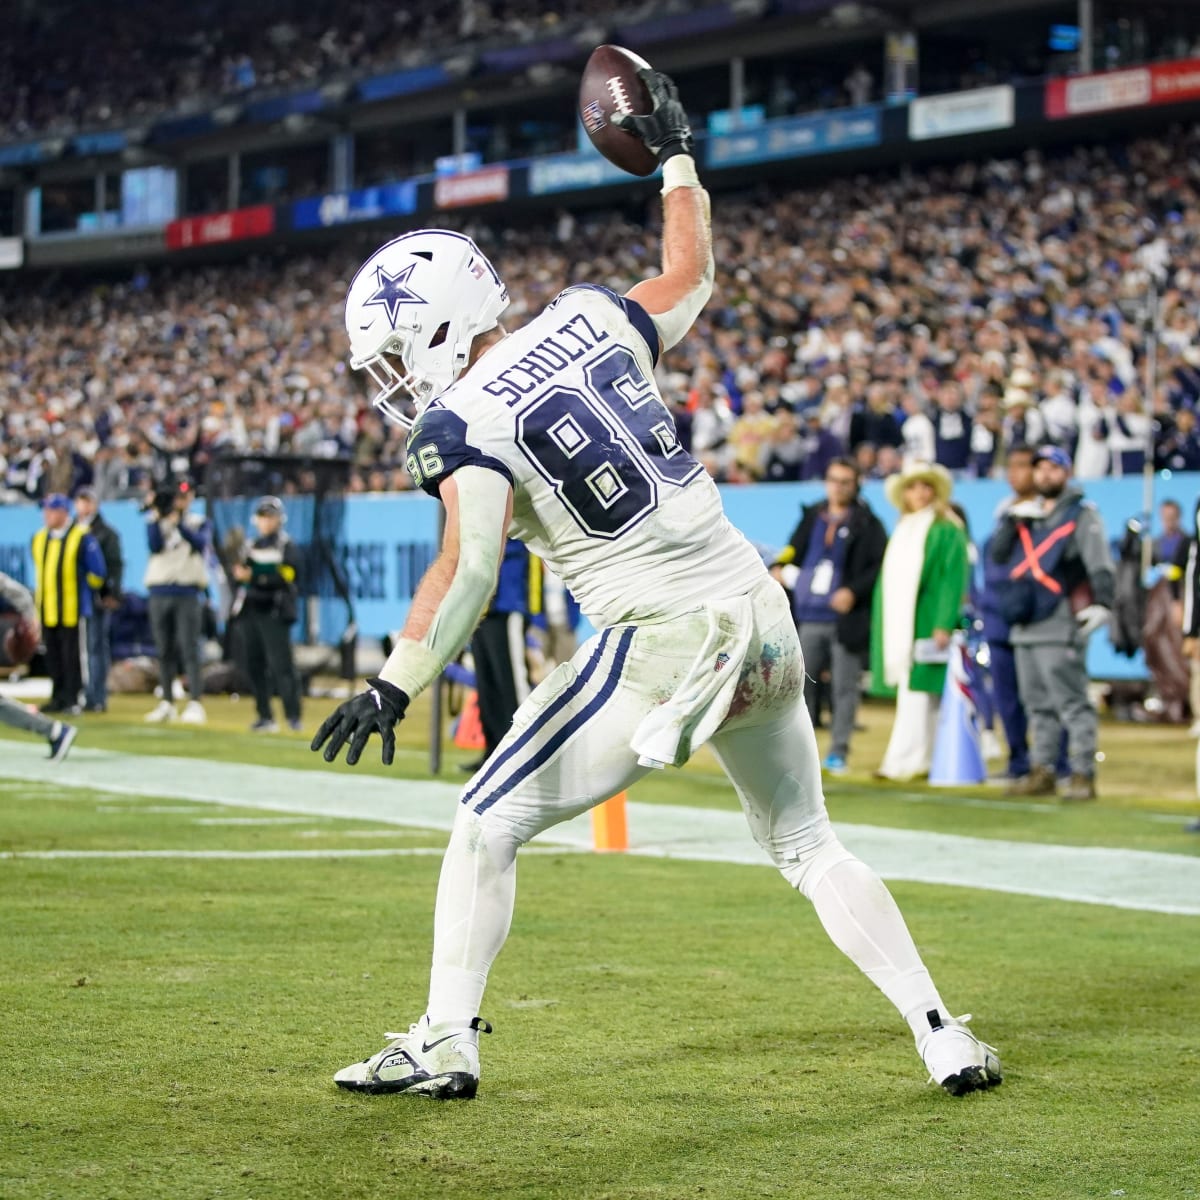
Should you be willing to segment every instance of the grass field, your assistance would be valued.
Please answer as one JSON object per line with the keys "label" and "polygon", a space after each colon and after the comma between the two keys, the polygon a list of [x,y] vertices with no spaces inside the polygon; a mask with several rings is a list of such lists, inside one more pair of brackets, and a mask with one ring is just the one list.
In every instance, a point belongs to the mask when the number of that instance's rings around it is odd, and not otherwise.
{"label": "grass field", "polygon": [[[1003,1052],[1005,1086],[958,1102],[927,1085],[907,1033],[889,1006],[828,943],[808,906],[766,868],[546,850],[523,858],[514,932],[494,971],[483,1011],[497,1029],[485,1042],[480,1099],[457,1106],[338,1092],[331,1072],[379,1048],[383,1031],[405,1027],[423,1008],[441,833],[362,820],[262,812],[246,794],[223,806],[62,786],[50,765],[36,782],[3,777],[28,739],[0,742],[1,1005],[9,1082],[0,1099],[0,1198],[553,1197],[1198,1197],[1200,919],[929,884],[892,885],[947,1000]],[[835,821],[947,833],[987,839],[1200,854],[1200,839],[1181,830],[1194,808],[1194,745],[1177,730],[1105,727],[1104,799],[1096,806],[1010,804],[994,788],[951,793],[870,785],[888,713],[869,708],[854,762],[864,771],[829,787]],[[325,767],[300,737],[251,738],[248,705],[214,700],[208,729],[146,728],[143,699],[119,699],[108,716],[88,719],[79,744],[129,755],[282,766],[311,771],[334,792],[354,787],[349,769]],[[735,807],[708,757],[684,772],[654,777],[632,799],[694,808]],[[31,855],[79,851],[336,852],[307,858],[39,858]],[[426,713],[414,712],[391,776],[402,807],[405,777],[425,778]]]}

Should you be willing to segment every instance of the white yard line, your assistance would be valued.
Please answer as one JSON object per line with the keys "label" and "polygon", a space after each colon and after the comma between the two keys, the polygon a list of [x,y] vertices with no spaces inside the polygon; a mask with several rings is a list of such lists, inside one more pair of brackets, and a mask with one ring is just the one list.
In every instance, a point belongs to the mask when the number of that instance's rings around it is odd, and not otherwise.
{"label": "white yard line", "polygon": [[[440,857],[444,854],[444,846],[358,849],[311,849],[238,851],[215,849],[188,850],[184,849],[61,850],[18,852],[0,852],[0,860],[36,859],[41,860],[69,859],[74,860],[136,859],[266,860],[317,859],[409,856]],[[574,847],[526,847],[523,853],[562,854],[583,853]]]}
{"label": "white yard line", "polygon": [[[0,777],[130,796],[138,795],[295,814],[360,819],[387,825],[449,831],[457,808],[458,787],[447,783],[393,779],[156,756],[134,756],[80,746],[64,764],[49,765],[40,746],[6,741],[0,763]],[[1143,851],[1052,845],[839,823],[838,833],[847,846],[888,879],[974,888],[1162,913],[1200,915],[1200,857]],[[647,856],[756,865],[767,863],[731,798],[731,811],[629,803],[630,853]],[[592,846],[591,819],[586,815],[552,829],[539,841],[553,854],[555,844],[586,850]],[[356,852],[321,851],[278,852],[279,858]],[[220,851],[196,851],[196,857],[236,856]],[[251,856],[276,852],[245,852]]]}

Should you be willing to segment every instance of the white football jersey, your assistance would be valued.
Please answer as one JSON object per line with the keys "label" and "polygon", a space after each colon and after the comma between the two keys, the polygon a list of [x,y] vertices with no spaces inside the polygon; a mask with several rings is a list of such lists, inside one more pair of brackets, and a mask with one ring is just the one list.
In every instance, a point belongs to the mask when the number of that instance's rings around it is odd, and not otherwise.
{"label": "white football jersey", "polygon": [[564,580],[588,618],[598,627],[678,615],[709,601],[744,594],[766,574],[759,555],[725,516],[717,489],[701,465],[678,444],[675,426],[653,379],[659,339],[649,315],[637,303],[598,286],[569,287],[523,329],[503,339],[421,414],[408,439],[407,467],[418,485],[436,497],[440,481],[463,465],[483,466],[503,473],[515,490],[511,535],[521,540]]}

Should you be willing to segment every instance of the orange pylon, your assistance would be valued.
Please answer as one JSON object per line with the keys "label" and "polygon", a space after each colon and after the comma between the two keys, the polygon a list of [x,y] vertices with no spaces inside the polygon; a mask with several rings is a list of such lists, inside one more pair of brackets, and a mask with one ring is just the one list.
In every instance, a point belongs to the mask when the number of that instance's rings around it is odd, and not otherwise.
{"label": "orange pylon", "polygon": [[626,810],[626,792],[621,792],[591,810],[595,851],[612,852],[628,850],[628,836]]}

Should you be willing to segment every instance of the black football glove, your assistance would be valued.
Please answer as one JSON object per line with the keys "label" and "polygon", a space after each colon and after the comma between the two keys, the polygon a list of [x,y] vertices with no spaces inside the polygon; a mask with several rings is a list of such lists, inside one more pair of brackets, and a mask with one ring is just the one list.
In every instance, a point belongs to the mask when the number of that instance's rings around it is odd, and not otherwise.
{"label": "black football glove", "polygon": [[389,766],[393,763],[395,748],[394,728],[404,717],[411,698],[401,689],[377,677],[367,679],[368,689],[340,705],[321,725],[311,743],[310,750],[319,751],[326,742],[323,756],[326,762],[333,762],[348,739],[350,743],[346,758],[347,765],[357,764],[372,732],[379,732],[382,742],[382,763]]}
{"label": "black football glove", "polygon": [[612,124],[639,137],[662,164],[675,155],[693,153],[692,133],[674,81],[667,75],[651,68],[640,68],[637,73],[649,91],[653,105],[649,114],[622,114],[614,117]]}

